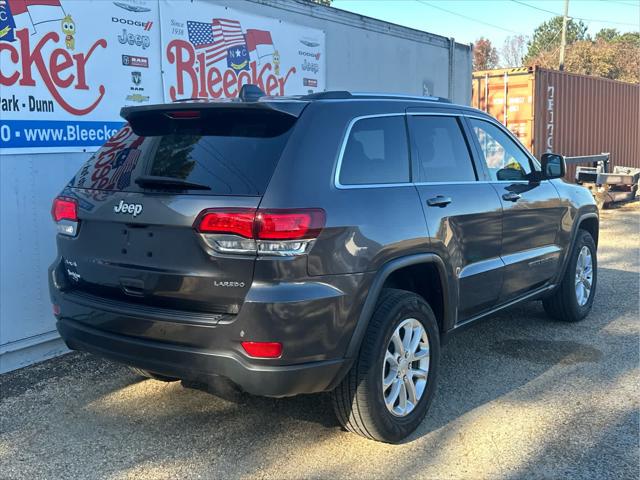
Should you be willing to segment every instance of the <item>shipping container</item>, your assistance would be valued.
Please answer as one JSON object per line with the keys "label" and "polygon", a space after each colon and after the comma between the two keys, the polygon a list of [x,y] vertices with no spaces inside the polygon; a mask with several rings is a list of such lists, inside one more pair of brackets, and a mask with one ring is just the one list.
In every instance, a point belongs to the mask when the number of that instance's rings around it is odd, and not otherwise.
{"label": "shipping container", "polygon": [[[305,64],[307,70],[325,67],[326,89],[389,92],[447,97],[456,102],[469,105],[471,96],[471,45],[458,43],[453,39],[313,3],[283,0],[197,0],[184,3],[184,15],[191,21],[203,21],[201,13],[215,5],[227,19],[231,10],[264,19],[316,31],[321,30],[324,35],[324,50]],[[52,200],[89,157],[91,152],[59,148],[48,153],[2,153],[0,164],[0,250],[1,254],[0,329],[0,373],[62,353],[65,349],[57,333],[48,294],[47,268],[55,256],[55,230],[49,214]],[[149,92],[150,84],[139,85],[141,77],[146,81],[152,80],[153,59],[163,54],[159,38],[142,45],[125,44],[114,35],[108,37],[109,47],[122,45],[122,65],[138,67],[128,75],[114,74],[104,82],[110,90],[117,84],[124,85],[129,97],[142,101]],[[117,16],[102,16],[119,24],[138,25],[128,17],[143,19],[144,35],[167,32],[158,19],[152,23],[151,13],[168,10],[183,2],[168,2],[164,0],[126,0],[122,2],[98,2],[103,9],[107,3],[116,10]],[[280,45],[306,56],[319,45],[307,38],[290,35],[289,45]],[[184,23],[171,20],[171,33],[188,37]],[[61,118],[48,118],[35,112],[31,120],[52,124]],[[317,86],[312,70],[304,80],[309,87]],[[24,96],[32,95],[29,85],[24,85]],[[89,32],[93,25],[85,23],[83,32]],[[14,62],[5,54],[2,61]],[[62,7],[74,0],[62,0]],[[3,131],[0,127],[0,140],[4,142]],[[61,111],[56,103],[54,112]],[[114,103],[113,110],[122,105]],[[164,82],[167,72],[162,72]]]}
{"label": "shipping container", "polygon": [[[611,168],[616,165],[640,168],[640,85],[600,78],[538,68],[524,67],[473,72],[472,84],[472,106],[489,113],[510,129],[529,150],[538,158],[545,152],[553,152],[568,156],[579,156],[605,153],[610,153]],[[574,179],[575,166],[568,166],[567,179]]]}

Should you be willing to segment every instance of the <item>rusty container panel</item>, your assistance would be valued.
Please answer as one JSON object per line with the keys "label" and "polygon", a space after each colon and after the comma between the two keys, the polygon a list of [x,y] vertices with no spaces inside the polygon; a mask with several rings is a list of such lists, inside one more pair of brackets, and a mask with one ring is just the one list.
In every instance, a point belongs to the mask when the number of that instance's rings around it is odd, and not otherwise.
{"label": "rusty container panel", "polygon": [[472,82],[472,106],[490,114],[510,129],[518,138],[525,147],[531,151],[533,147],[534,111],[534,74],[532,69],[522,68],[503,69],[474,72]]}
{"label": "rusty container panel", "polygon": [[[616,165],[640,168],[640,85],[621,82],[600,78],[543,69],[536,69],[535,74],[535,113],[533,153],[539,158],[543,153],[552,151],[566,156],[579,156],[610,152],[611,168]],[[575,174],[575,166],[568,166],[567,179],[573,179]]]}

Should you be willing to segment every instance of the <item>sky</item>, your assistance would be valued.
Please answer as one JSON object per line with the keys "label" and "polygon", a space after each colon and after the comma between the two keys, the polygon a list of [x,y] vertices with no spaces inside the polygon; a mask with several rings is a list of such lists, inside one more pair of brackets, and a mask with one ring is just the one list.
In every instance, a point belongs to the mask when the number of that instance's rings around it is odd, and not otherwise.
{"label": "sky", "polygon": [[[555,15],[540,10],[562,13],[564,9],[564,0],[333,0],[332,6],[338,8],[448,37],[453,37],[460,43],[471,43],[482,36],[489,38],[498,51],[503,45],[506,37],[517,34],[531,35],[538,25]],[[620,32],[640,30],[640,0],[569,0],[569,16],[587,19],[588,32],[593,35],[602,28],[617,28]]]}

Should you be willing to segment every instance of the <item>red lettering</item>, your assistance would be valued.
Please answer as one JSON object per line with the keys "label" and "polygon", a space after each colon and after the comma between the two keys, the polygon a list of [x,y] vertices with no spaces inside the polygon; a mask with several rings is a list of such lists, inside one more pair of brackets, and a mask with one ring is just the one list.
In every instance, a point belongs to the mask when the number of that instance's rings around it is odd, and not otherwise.
{"label": "red lettering", "polygon": [[166,51],[167,59],[171,65],[175,63],[176,67],[177,88],[174,86],[170,86],[169,93],[172,100],[176,100],[178,96],[183,96],[185,93],[184,74],[188,76],[191,82],[191,89],[190,97],[196,97],[197,87],[197,76],[194,68],[195,52],[191,44],[185,41],[176,39],[171,41],[168,45]]}
{"label": "red lettering", "polygon": [[261,70],[259,74],[256,69],[257,65],[255,61],[251,62],[250,61],[251,79],[251,83],[257,86],[264,91],[265,89],[263,82],[262,76],[267,66],[270,68],[270,64],[266,64]]}
{"label": "red lettering", "polygon": [[206,85],[205,81],[206,69],[206,58],[204,53],[200,53],[197,57],[198,61],[198,68],[200,79],[199,78],[200,87],[198,97],[203,98],[207,97]]}
{"label": "red lettering", "polygon": [[[0,55],[3,50],[8,50],[10,59],[13,64],[17,65],[19,61],[19,55],[16,49],[9,44],[2,42],[0,45]],[[0,84],[7,86],[13,85],[17,81],[19,77],[19,72],[16,70],[10,77],[6,77],[2,72],[0,68]],[[0,66],[2,66],[1,62]]]}
{"label": "red lettering", "polygon": [[90,48],[88,52],[84,55],[80,53],[73,55],[73,57],[76,61],[77,65],[77,78],[78,80],[75,89],[89,90],[89,88],[86,83],[86,63],[93,53],[95,49],[99,46],[106,49],[108,43],[103,39],[98,39]]}
{"label": "red lettering", "polygon": [[[226,98],[232,98],[236,97],[238,92],[237,88],[238,80],[233,70],[229,69],[224,72],[223,78],[223,87]],[[235,87],[235,89],[231,90],[232,87]]]}
{"label": "red lettering", "polygon": [[[249,70],[237,72],[232,69],[221,70],[215,66],[206,67],[206,60],[204,52],[196,55],[194,48],[187,42],[182,40],[172,40],[167,47],[167,58],[170,64],[175,64],[176,72],[176,85],[169,88],[169,93],[172,100],[176,100],[180,96],[196,97],[207,98],[235,98],[243,85],[254,84],[270,95],[284,95],[285,86],[290,76],[296,73],[296,67],[291,67],[283,78],[272,74],[273,64],[267,63],[258,68],[257,62],[253,61],[249,63]],[[192,85],[186,86],[185,77],[189,79]],[[197,67],[193,66],[197,61]]]}
{"label": "red lettering", "polygon": [[[72,84],[75,78],[74,74],[70,74],[64,79],[60,78],[60,73],[73,66],[73,60],[70,54],[65,50],[61,49],[57,49],[53,51],[49,60],[49,67],[51,76],[54,84],[61,88],[67,88]],[[62,58],[62,62],[57,61]]]}
{"label": "red lettering", "polygon": [[[22,76],[19,81],[20,86],[33,86],[37,85],[32,76],[32,65],[35,65],[38,72],[49,92],[57,103],[66,111],[77,116],[85,115],[95,109],[102,99],[105,93],[104,84],[98,87],[99,96],[92,104],[85,108],[76,108],[69,104],[61,95],[57,87],[67,87],[69,78],[61,79],[59,74],[71,66],[67,63],[68,55],[64,56],[65,61],[59,64],[57,59],[50,58],[49,66],[51,67],[54,79],[50,75],[42,55],[42,47],[50,41],[58,42],[60,38],[56,32],[50,32],[42,37],[33,50],[30,49],[29,34],[27,28],[16,32],[16,36],[20,41],[20,54],[22,62]],[[78,78],[82,74],[82,84],[77,84],[82,88],[86,87],[84,80],[84,64],[94,50],[99,46],[106,48],[106,42],[103,38],[94,43],[85,59],[76,71]],[[56,49],[51,55],[59,56],[60,49]],[[70,74],[71,82],[77,76]]]}
{"label": "red lettering", "polygon": [[280,95],[284,95],[284,88],[287,81],[290,75],[296,73],[296,69],[295,67],[291,67],[287,72],[285,76],[278,79],[279,87],[279,93]]}
{"label": "red lettering", "polygon": [[214,87],[220,83],[222,79],[221,72],[217,68],[213,67],[207,72],[207,88],[209,93],[209,97],[218,98],[222,95],[222,89],[214,89]]}
{"label": "red lettering", "polygon": [[266,80],[266,88],[265,93],[268,95],[273,95],[278,87],[278,80],[276,76],[274,75],[269,75]]}
{"label": "red lettering", "polygon": [[244,84],[250,84],[251,82],[251,78],[250,74],[246,71],[241,71],[238,75],[238,86],[239,90]]}
{"label": "red lettering", "polygon": [[[50,32],[43,36],[34,49],[30,51],[29,33],[26,28],[15,33],[16,37],[18,37],[21,43],[22,75],[19,84],[22,86],[35,86],[36,82],[32,78],[31,66],[34,62],[39,72],[46,72],[46,67],[43,60],[41,52],[44,45],[51,40],[58,43],[59,39],[58,33]],[[43,81],[45,77],[49,75],[43,75]]]}

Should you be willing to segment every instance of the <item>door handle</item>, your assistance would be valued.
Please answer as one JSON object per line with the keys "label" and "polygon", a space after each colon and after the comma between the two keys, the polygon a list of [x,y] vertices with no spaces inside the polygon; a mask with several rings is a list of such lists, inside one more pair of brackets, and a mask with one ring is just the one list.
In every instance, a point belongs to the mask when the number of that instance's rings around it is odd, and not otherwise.
{"label": "door handle", "polygon": [[509,201],[514,202],[518,201],[521,197],[521,195],[517,193],[513,192],[509,192],[504,194],[503,193],[502,197],[505,201]]}
{"label": "door handle", "polygon": [[452,202],[452,201],[451,197],[441,196],[443,195],[438,195],[438,196],[431,198],[427,200],[427,205],[432,207],[436,207],[436,206],[441,208],[445,207]]}

